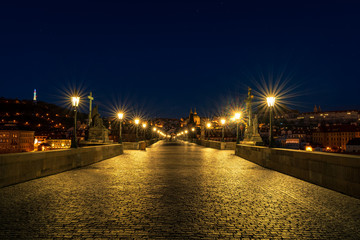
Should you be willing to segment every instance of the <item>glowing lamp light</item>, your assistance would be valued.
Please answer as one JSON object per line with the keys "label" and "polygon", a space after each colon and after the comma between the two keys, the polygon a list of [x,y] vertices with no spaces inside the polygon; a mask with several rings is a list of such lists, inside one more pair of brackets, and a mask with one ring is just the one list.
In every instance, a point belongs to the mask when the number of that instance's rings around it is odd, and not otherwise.
{"label": "glowing lamp light", "polygon": [[153,129],[154,133],[157,129],[155,126]]}
{"label": "glowing lamp light", "polygon": [[118,117],[121,121],[123,118],[124,114],[120,112],[119,114],[118,112]]}
{"label": "glowing lamp light", "polygon": [[313,148],[310,146],[306,146],[306,149],[304,150],[309,151],[313,151]]}
{"label": "glowing lamp light", "polygon": [[189,133],[188,132],[188,130],[185,130],[185,134]]}
{"label": "glowing lamp light", "polygon": [[146,128],[147,126],[146,122],[145,124],[144,122],[142,125],[143,128]]}
{"label": "glowing lamp light", "polygon": [[225,119],[221,119],[220,121],[222,125],[225,125],[226,121]]}
{"label": "glowing lamp light", "polygon": [[195,128],[192,128],[191,131],[194,132],[195,130]]}
{"label": "glowing lamp light", "polygon": [[206,127],[207,125],[207,128],[209,128],[211,127],[211,123],[207,123]]}
{"label": "glowing lamp light", "polygon": [[134,121],[136,125],[138,125],[140,121],[139,119],[135,119],[135,121]]}
{"label": "glowing lamp light", "polygon": [[236,112],[234,118],[235,120],[239,120],[241,117],[241,113],[240,112]]}
{"label": "glowing lamp light", "polygon": [[80,97],[74,97],[76,96],[72,97],[71,98],[73,108],[74,107],[78,107],[80,99]]}
{"label": "glowing lamp light", "polygon": [[275,97],[267,97],[266,99],[268,107],[273,107],[275,104]]}

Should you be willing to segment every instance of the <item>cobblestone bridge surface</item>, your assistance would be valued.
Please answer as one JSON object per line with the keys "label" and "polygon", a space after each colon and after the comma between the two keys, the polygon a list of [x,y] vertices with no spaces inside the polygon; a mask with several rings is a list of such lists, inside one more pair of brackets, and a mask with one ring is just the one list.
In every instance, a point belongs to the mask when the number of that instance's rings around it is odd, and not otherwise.
{"label": "cobblestone bridge surface", "polygon": [[0,239],[75,238],[132,239],[271,239],[360,239],[360,200],[263,168],[234,155],[232,151],[222,151],[200,147],[192,144],[159,142],[146,151],[127,151],[123,155],[86,167],[0,189]]}

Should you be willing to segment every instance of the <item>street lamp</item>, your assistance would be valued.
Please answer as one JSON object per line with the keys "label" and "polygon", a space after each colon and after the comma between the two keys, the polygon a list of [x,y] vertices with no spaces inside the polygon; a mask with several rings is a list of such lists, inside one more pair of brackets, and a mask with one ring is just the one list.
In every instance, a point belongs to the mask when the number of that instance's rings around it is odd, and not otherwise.
{"label": "street lamp", "polygon": [[119,128],[119,138],[118,143],[120,143],[121,145],[122,141],[122,122],[124,114],[121,112],[119,112],[118,115],[119,121],[120,119]]}
{"label": "street lamp", "polygon": [[192,136],[194,142],[195,136],[195,128],[193,128],[195,127],[191,128],[192,133],[193,131]]}
{"label": "street lamp", "polygon": [[155,127],[153,127],[152,138],[153,140],[154,136],[154,132],[156,132],[157,128]]}
{"label": "street lamp", "polygon": [[144,140],[146,140],[145,137],[145,132],[147,125],[148,124],[144,123],[142,124],[143,130],[143,136]]}
{"label": "street lamp", "polygon": [[76,148],[78,147],[77,140],[77,109],[79,105],[80,99],[80,98],[77,93],[77,91],[75,91],[75,95],[72,97],[71,98],[72,105],[74,108],[74,136],[73,141],[71,146],[72,148]]}
{"label": "street lamp", "polygon": [[211,124],[209,121],[206,125],[206,126],[208,130],[208,140],[210,140],[210,130]]}
{"label": "street lamp", "polygon": [[220,120],[222,127],[222,142],[224,142],[224,132],[226,120],[223,118]]}
{"label": "street lamp", "polygon": [[188,140],[188,130],[185,130],[186,140],[187,142]]}
{"label": "street lamp", "polygon": [[273,146],[273,142],[272,131],[273,131],[272,126],[272,114],[273,108],[275,104],[275,97],[271,96],[266,98],[267,104],[269,108],[269,122],[270,124],[269,129],[270,127],[269,132],[269,147],[272,147]]}
{"label": "street lamp", "polygon": [[241,115],[241,113],[240,112],[236,112],[235,115],[234,119],[235,119],[237,127],[236,134],[236,144],[239,144],[240,142],[239,126]]}
{"label": "street lamp", "polygon": [[139,141],[138,136],[138,126],[140,122],[140,121],[138,118],[134,120],[134,121],[136,125],[136,142],[138,142]]}

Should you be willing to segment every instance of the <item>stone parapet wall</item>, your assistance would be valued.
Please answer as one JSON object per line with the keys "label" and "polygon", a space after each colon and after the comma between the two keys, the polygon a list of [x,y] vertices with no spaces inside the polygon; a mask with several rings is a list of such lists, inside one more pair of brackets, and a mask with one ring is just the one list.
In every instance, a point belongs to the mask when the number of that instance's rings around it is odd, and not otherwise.
{"label": "stone parapet wall", "polygon": [[147,141],[131,142],[123,142],[124,148],[124,150],[144,150],[149,146],[156,142],[156,140],[145,140]]}
{"label": "stone parapet wall", "polygon": [[109,158],[114,157],[123,153],[123,146],[120,144],[110,144],[112,145],[107,145],[84,147],[74,149],[58,150],[39,152],[4,154],[0,155],[0,187],[2,187],[18,183],[45,176],[84,166]]}
{"label": "stone parapet wall", "polygon": [[149,140],[136,142],[123,142],[124,148],[124,150],[145,150],[146,148],[146,147],[150,146],[158,141],[157,139],[153,139]]}
{"label": "stone parapet wall", "polygon": [[271,148],[258,146],[254,146],[238,144],[236,147],[235,154],[245,159],[267,168],[275,170],[315,184],[355,197],[360,199],[360,156],[315,152],[309,152],[298,150]]}
{"label": "stone parapet wall", "polygon": [[202,146],[216,149],[221,150],[235,150],[236,143],[234,142],[224,142],[208,140],[202,140],[197,139],[197,140],[193,141],[197,144]]}
{"label": "stone parapet wall", "polygon": [[157,140],[159,139],[152,139],[150,140],[146,140],[146,147],[150,146],[159,141]]}

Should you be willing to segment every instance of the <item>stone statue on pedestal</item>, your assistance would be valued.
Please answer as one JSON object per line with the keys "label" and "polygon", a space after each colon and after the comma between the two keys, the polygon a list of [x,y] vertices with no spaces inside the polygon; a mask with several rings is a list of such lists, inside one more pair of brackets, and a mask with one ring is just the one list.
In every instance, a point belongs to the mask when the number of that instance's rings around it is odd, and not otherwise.
{"label": "stone statue on pedestal", "polygon": [[249,86],[248,91],[248,96],[246,100],[245,100],[248,113],[248,122],[247,127],[245,131],[243,144],[262,145],[263,145],[263,142],[261,137],[258,131],[258,118],[256,114],[255,115],[253,120],[252,111],[252,100],[254,96],[253,96],[251,92],[251,88]]}
{"label": "stone statue on pedestal", "polygon": [[102,143],[109,142],[109,130],[103,125],[103,121],[98,111],[98,105],[96,105],[93,110],[91,118],[92,118],[91,124],[89,130],[89,134],[88,141],[93,142],[100,142]]}
{"label": "stone statue on pedestal", "polygon": [[252,126],[253,128],[252,132],[252,136],[250,140],[254,142],[256,146],[257,145],[263,145],[263,142],[258,130],[259,126],[258,125],[258,118],[256,113],[255,115]]}
{"label": "stone statue on pedestal", "polygon": [[246,104],[246,109],[248,113],[247,112],[248,117],[248,121],[244,135],[244,141],[249,141],[251,138],[253,134],[252,119],[252,102],[253,96],[251,92],[251,88],[249,86],[248,88],[248,96],[245,100]]}

